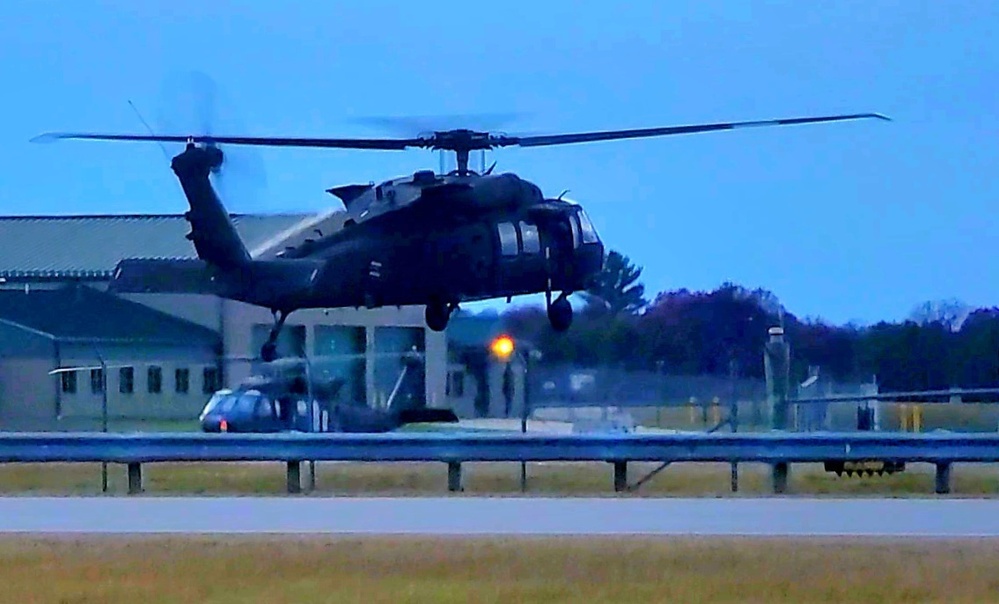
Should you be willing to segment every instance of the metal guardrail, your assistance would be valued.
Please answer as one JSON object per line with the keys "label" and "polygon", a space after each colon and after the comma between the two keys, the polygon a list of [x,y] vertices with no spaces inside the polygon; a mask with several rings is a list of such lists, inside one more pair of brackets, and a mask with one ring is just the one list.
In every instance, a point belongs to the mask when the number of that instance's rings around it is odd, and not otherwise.
{"label": "metal guardrail", "polygon": [[[900,402],[912,402],[922,404],[950,403],[950,400],[918,400],[926,398],[935,398],[985,395],[996,396],[994,400],[982,402],[987,403],[999,403],[999,388],[954,389],[925,391],[895,392],[890,392],[871,394],[843,395],[834,395],[826,397],[813,397],[789,398],[788,403],[795,404],[853,402],[875,401]],[[975,404],[981,404],[977,400]]]}
{"label": "metal guardrail", "polygon": [[846,460],[883,459],[928,462],[999,462],[999,434],[849,432],[835,433],[587,434],[583,435],[495,434],[342,434],[330,433],[232,434],[164,433],[111,434],[99,433],[0,433],[0,462],[105,462],[114,463],[245,461],[489,462],[494,461],[636,461],[797,463],[822,461],[830,458]]}
{"label": "metal guardrail", "polygon": [[288,463],[288,491],[301,491],[300,463],[304,461],[436,462],[448,463],[449,490],[461,490],[461,462],[601,461],[614,464],[614,490],[627,489],[627,463],[636,461],[675,462],[751,462],[771,464],[774,468],[774,490],[781,493],[786,487],[788,464],[834,460],[851,461],[880,460],[937,464],[937,493],[949,492],[950,464],[957,462],[999,462],[999,434],[920,433],[840,433],[588,434],[584,435],[492,434],[250,434],[152,433],[120,434],[90,433],[0,433],[0,462],[99,462],[128,464],[129,493],[141,492],[141,464],[153,462],[209,462],[276,461]]}

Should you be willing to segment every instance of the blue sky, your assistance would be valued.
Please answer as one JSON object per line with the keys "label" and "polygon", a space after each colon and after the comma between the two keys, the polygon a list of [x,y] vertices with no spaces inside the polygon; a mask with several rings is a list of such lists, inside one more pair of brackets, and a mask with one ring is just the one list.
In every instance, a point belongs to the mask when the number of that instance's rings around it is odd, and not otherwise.
{"label": "blue sky", "polygon": [[[0,78],[3,82],[0,213],[23,214],[182,212],[186,207],[161,150],[154,145],[66,142],[53,145],[28,144],[29,138],[48,130],[144,131],[127,101],[131,100],[155,128],[184,121],[185,109],[168,103],[180,93],[163,85],[194,68],[211,74],[221,90],[215,132],[234,127],[253,135],[392,135],[355,123],[359,116],[518,113],[521,118],[502,128],[511,133],[575,131],[865,111],[884,112],[896,120],[775,128],[539,149],[505,149],[492,154],[500,170],[516,171],[553,196],[565,189],[586,207],[607,244],[641,264],[648,292],[678,288],[711,289],[725,281],[771,289],[793,313],[840,322],[902,319],[920,301],[956,297],[974,305],[999,305],[999,263],[992,252],[999,201],[999,123],[996,99],[999,45],[990,40],[999,24],[999,3],[877,1],[668,2],[639,0],[625,4],[562,2],[294,2],[173,0],[166,2],[37,0],[4,3],[0,11]],[[263,149],[253,152],[266,171],[266,183],[226,202],[234,211],[318,209],[338,204],[323,189],[348,182],[368,182],[439,165],[437,156],[427,151],[388,152]]]}

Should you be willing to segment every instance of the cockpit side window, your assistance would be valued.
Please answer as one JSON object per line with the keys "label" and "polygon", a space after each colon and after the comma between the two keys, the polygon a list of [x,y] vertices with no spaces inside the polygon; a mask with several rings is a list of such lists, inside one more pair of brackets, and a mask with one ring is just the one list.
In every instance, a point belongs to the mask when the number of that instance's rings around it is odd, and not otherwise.
{"label": "cockpit side window", "polygon": [[516,227],[511,223],[497,223],[497,229],[500,241],[501,255],[514,256],[518,254],[518,240]]}
{"label": "cockpit side window", "polygon": [[265,397],[260,397],[256,404],[255,415],[259,418],[270,418],[274,416],[274,410],[270,400]]}

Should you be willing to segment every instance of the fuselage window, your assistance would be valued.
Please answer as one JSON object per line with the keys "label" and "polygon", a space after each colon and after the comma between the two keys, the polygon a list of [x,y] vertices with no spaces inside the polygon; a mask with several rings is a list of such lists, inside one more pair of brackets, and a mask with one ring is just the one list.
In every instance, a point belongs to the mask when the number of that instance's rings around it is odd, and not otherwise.
{"label": "fuselage window", "polygon": [[497,228],[500,240],[501,254],[508,256],[515,256],[518,251],[518,240],[515,226],[511,223],[498,223]]}
{"label": "fuselage window", "polygon": [[541,249],[538,229],[536,225],[521,221],[520,225],[523,247],[523,252],[532,254],[540,253]]}
{"label": "fuselage window", "polygon": [[258,401],[255,410],[257,417],[268,419],[273,417],[274,411],[270,400],[262,397]]}

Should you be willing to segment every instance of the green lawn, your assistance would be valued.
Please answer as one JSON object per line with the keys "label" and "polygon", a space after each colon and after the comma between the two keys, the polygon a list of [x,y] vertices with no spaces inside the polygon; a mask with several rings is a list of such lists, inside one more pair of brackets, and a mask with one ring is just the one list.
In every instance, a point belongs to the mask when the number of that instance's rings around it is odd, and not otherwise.
{"label": "green lawn", "polygon": [[982,603],[999,601],[999,543],[995,540],[938,541],[634,538],[628,539],[566,538],[556,539],[208,537],[65,538],[45,539],[11,537],[0,539],[0,574],[5,602],[99,602],[103,604],[179,602],[220,603],[267,602],[449,603],[566,602],[636,603],[643,602],[871,603],[899,602]]}

